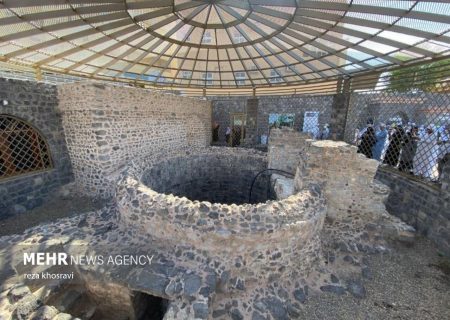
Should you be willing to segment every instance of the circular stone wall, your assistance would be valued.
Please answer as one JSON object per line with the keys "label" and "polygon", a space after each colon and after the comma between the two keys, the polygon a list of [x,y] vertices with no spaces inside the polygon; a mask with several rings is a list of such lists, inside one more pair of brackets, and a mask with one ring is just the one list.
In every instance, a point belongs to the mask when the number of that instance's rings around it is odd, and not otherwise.
{"label": "circular stone wall", "polygon": [[[121,174],[116,191],[119,225],[130,237],[135,237],[165,248],[166,252],[175,252],[178,260],[185,256],[176,252],[191,252],[189,265],[196,261],[208,262],[211,267],[220,271],[229,270],[231,277],[235,276],[249,283],[261,283],[277,277],[291,280],[301,274],[306,275],[317,262],[320,255],[320,234],[325,214],[324,200],[318,187],[307,188],[283,200],[252,204],[232,205],[191,200],[187,198],[166,194],[175,190],[181,195],[189,195],[193,198],[205,198],[198,190],[204,190],[209,199],[235,199],[245,200],[249,190],[240,181],[238,190],[245,190],[239,197],[235,192],[221,190],[220,184],[212,187],[207,177],[213,172],[216,180],[225,173],[234,174],[250,171],[243,180],[247,181],[266,166],[266,154],[248,149],[210,147],[166,156],[164,160],[156,156],[142,163],[134,163]],[[202,187],[195,191],[187,190],[196,184]],[[237,183],[228,177],[230,186]],[[215,190],[221,195],[215,196],[211,190]],[[195,181],[194,177],[201,177],[200,182]]]}
{"label": "circular stone wall", "polygon": [[[267,169],[267,160],[265,155],[255,152],[236,152],[232,149],[224,148],[222,152],[214,152],[198,153],[166,159],[145,170],[141,179],[142,183],[157,192],[187,198],[191,200],[206,201],[213,203],[233,204],[254,203],[264,202],[273,198],[273,192],[271,192],[270,179],[269,175],[261,174],[255,179],[259,172]],[[249,201],[249,192],[254,180],[251,196]]]}

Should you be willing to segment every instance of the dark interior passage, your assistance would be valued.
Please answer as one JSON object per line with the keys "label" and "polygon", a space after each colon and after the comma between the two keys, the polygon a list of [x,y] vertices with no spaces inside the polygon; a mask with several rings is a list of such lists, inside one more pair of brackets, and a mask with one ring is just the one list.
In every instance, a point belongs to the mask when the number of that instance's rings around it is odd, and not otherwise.
{"label": "dark interior passage", "polygon": [[136,293],[135,296],[136,297],[135,302],[135,320],[161,320],[163,319],[168,307],[169,301],[160,297],[158,297],[143,293]]}

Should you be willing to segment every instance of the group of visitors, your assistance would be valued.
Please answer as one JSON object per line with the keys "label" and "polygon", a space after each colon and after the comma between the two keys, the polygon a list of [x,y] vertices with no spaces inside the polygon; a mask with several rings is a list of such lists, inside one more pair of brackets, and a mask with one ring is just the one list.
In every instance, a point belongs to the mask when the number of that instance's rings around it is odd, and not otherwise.
{"label": "group of visitors", "polygon": [[355,141],[358,146],[358,152],[364,154],[366,157],[377,160],[387,165],[395,167],[402,171],[406,172],[431,180],[436,180],[439,178],[443,165],[447,158],[445,155],[450,153],[450,124],[439,126],[430,125],[426,127],[410,123],[405,126],[398,124],[393,124],[388,128],[382,123],[375,127],[372,119],[369,119],[365,128],[355,133]]}

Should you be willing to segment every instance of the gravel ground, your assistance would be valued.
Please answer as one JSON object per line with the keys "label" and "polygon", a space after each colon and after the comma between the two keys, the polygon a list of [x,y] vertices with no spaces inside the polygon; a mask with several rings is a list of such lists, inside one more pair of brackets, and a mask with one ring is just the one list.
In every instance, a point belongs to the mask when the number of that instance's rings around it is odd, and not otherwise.
{"label": "gravel ground", "polygon": [[400,245],[396,245],[392,253],[372,256],[368,259],[373,276],[373,280],[363,280],[368,294],[365,299],[357,299],[349,295],[339,296],[327,293],[310,297],[307,303],[303,305],[303,310],[299,319],[331,319],[335,320],[342,319],[348,320],[397,319],[438,320],[450,319],[450,284],[449,259],[441,257],[431,242],[423,238],[419,238],[411,248]]}
{"label": "gravel ground", "polygon": [[51,222],[61,218],[81,214],[89,211],[93,211],[101,208],[105,205],[105,201],[93,200],[91,198],[79,196],[55,196],[42,205],[24,213],[19,215],[0,220],[0,236],[22,233],[22,232],[31,227],[47,222]]}

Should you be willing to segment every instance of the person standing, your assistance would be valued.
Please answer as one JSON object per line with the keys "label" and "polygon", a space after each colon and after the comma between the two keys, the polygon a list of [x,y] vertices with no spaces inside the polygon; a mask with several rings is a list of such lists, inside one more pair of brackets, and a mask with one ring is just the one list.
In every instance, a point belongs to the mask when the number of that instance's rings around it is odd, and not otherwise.
{"label": "person standing", "polygon": [[438,163],[438,179],[440,179],[442,172],[442,170],[447,161],[449,161],[450,151],[450,124],[447,124],[440,133],[438,139],[439,150]]}
{"label": "person standing", "polygon": [[358,151],[356,152],[364,154],[367,158],[372,158],[372,150],[377,141],[375,135],[375,131],[373,127],[368,127],[366,131],[362,136],[360,145],[358,147]]}
{"label": "person standing", "polygon": [[230,127],[228,126],[226,129],[225,135],[226,143],[229,144],[230,144],[230,139],[232,131]]}
{"label": "person standing", "polygon": [[374,122],[373,119],[369,118],[366,123],[366,127],[365,127],[357,133],[357,140],[356,145],[359,145],[361,141],[362,137],[369,127],[373,127]]}
{"label": "person standing", "polygon": [[329,125],[328,124],[324,124],[322,131],[321,131],[319,139],[321,140],[325,140],[329,139],[330,133]]}
{"label": "person standing", "polygon": [[392,133],[390,137],[389,144],[384,158],[383,163],[394,167],[398,164],[404,136],[404,132],[402,127],[400,126],[395,126]]}
{"label": "person standing", "polygon": [[385,126],[385,124],[381,123],[379,127],[379,131],[376,134],[376,143],[373,148],[372,152],[373,156],[373,159],[380,161],[381,161],[382,153],[388,136],[388,132]]}
{"label": "person standing", "polygon": [[213,142],[218,142],[219,140],[219,132],[220,126],[218,122],[216,120],[213,125],[213,131],[212,138]]}
{"label": "person standing", "polygon": [[418,127],[412,127],[410,131],[406,134],[403,142],[403,146],[399,164],[399,170],[405,172],[412,173],[414,165],[414,157],[416,153],[417,143],[419,139],[418,134]]}
{"label": "person standing", "polygon": [[437,142],[437,136],[431,127],[427,127],[425,137],[419,141],[416,152],[414,159],[414,174],[427,179],[433,179],[434,172],[438,157],[439,149]]}

